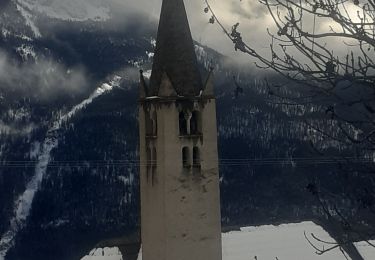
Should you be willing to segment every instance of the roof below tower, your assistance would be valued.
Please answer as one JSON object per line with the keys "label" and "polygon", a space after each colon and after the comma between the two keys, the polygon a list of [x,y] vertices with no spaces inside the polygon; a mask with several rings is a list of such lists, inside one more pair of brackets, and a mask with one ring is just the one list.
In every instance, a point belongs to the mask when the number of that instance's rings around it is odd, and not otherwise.
{"label": "roof below tower", "polygon": [[202,89],[202,82],[195,53],[193,42],[189,26],[185,8],[183,0],[163,0],[161,14],[160,18],[154,59],[148,95],[158,95],[160,84],[164,73],[166,73],[178,95],[183,96],[197,96]]}

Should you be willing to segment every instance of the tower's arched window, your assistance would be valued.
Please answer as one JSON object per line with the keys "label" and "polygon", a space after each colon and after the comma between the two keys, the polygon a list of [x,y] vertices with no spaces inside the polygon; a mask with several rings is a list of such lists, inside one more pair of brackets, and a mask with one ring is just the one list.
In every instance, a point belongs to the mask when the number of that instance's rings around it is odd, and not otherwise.
{"label": "tower's arched window", "polygon": [[198,147],[194,147],[193,150],[193,166],[197,168],[200,168],[201,166],[201,164],[200,151]]}
{"label": "tower's arched window", "polygon": [[193,111],[190,121],[190,134],[195,135],[200,134],[201,132],[201,116],[199,112],[200,111]]}
{"label": "tower's arched window", "polygon": [[187,123],[185,117],[185,115],[183,111],[182,110],[179,114],[179,129],[180,135],[187,135],[188,131],[187,133]]}
{"label": "tower's arched window", "polygon": [[190,167],[190,157],[189,148],[187,147],[183,147],[182,152],[182,157],[183,167],[187,168]]}

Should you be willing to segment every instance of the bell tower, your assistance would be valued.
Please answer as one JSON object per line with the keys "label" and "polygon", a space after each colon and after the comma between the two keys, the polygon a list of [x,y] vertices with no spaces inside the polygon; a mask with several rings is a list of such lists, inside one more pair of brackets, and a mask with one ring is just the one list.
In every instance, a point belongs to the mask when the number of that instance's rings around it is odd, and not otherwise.
{"label": "bell tower", "polygon": [[144,260],[221,260],[221,226],[218,157],[217,144],[216,107],[211,70],[206,81],[202,83],[183,0],[163,0],[151,78],[147,84],[141,73],[139,101],[140,156],[141,225],[142,253]]}

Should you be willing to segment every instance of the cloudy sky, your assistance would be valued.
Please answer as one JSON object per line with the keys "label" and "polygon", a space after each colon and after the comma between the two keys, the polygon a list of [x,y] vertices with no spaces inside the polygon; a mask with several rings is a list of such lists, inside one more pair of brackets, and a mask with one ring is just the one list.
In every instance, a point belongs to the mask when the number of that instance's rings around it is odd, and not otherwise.
{"label": "cloudy sky", "polygon": [[[159,18],[162,0],[46,0],[13,0],[25,7],[34,9],[54,17],[62,19],[80,20],[91,19],[97,20],[98,19],[106,20],[111,17],[116,17],[116,21],[121,20],[121,26],[128,21],[134,20],[134,17],[144,17],[145,23],[156,24]],[[276,34],[275,25],[264,6],[257,0],[208,0],[214,11],[224,26],[230,31],[231,26],[238,22],[240,23],[239,29],[245,42],[260,53],[268,57],[271,55],[269,50],[270,38],[267,33],[267,29]],[[194,39],[204,45],[206,45],[240,62],[254,63],[256,60],[249,56],[239,52],[234,51],[233,43],[228,39],[217,24],[212,25],[208,22],[210,15],[203,12],[206,5],[204,0],[184,0]],[[348,45],[342,44],[342,39],[336,38],[330,38],[327,46],[333,47],[336,55],[343,57],[348,51]],[[312,32],[313,17],[304,15],[304,29]],[[316,30],[329,31],[332,22],[319,21]],[[356,12],[353,8],[353,17],[356,17]],[[344,47],[336,47],[341,44]],[[299,55],[297,52],[292,54]]]}
{"label": "cloudy sky", "polygon": [[[266,31],[267,27],[273,27],[273,24],[267,15],[263,6],[256,0],[241,1],[239,0],[211,0],[210,3],[216,14],[224,25],[229,29],[233,25],[238,22],[240,22],[240,31],[243,32],[243,37],[245,41],[251,44],[258,49],[268,48],[269,43],[269,39]],[[192,29],[193,37],[198,41],[222,52],[227,55],[248,60],[250,58],[234,51],[233,45],[229,39],[224,34],[218,25],[212,25],[208,23],[209,15],[204,13],[203,10],[205,6],[204,1],[198,0],[192,0],[188,2],[185,0]]]}
{"label": "cloudy sky", "polygon": [[[128,19],[133,19],[135,14],[143,14],[151,22],[156,22],[159,18],[162,0],[53,0],[13,0],[24,6],[33,8],[42,12],[58,18],[64,18],[76,20],[95,19],[99,17],[105,20],[112,16],[119,17],[125,21]],[[258,51],[269,54],[269,48],[270,38],[267,33],[267,27],[275,32],[273,21],[261,3],[257,0],[208,0],[217,15],[226,28],[230,29],[233,24],[240,22],[240,30],[245,41]],[[233,57],[237,60],[255,61],[240,53],[236,53],[231,42],[224,34],[217,24],[213,25],[208,22],[210,15],[204,13],[205,4],[204,0],[185,0],[185,3],[194,39],[227,55]],[[312,18],[304,17],[304,30],[308,27],[312,27]],[[327,31],[332,24],[326,24],[320,23]],[[357,13],[353,10],[354,18]]]}
{"label": "cloudy sky", "polygon": [[[105,19],[109,16],[113,15],[113,10],[119,15],[123,14],[124,19],[136,13],[142,13],[147,15],[148,19],[156,21],[159,17],[162,0],[56,0],[13,0],[25,6],[32,6],[42,12],[58,18],[69,17],[73,19],[79,20],[87,18],[92,19],[99,16]],[[266,28],[273,25],[270,20],[261,4],[256,0],[210,0],[211,5],[225,26],[229,28],[237,22],[241,23],[241,30],[246,32],[245,40],[253,43],[255,48],[264,48],[268,45],[269,40],[266,34]],[[236,55],[229,39],[225,37],[220,28],[216,25],[212,25],[208,23],[209,15],[203,12],[205,5],[204,0],[184,0],[189,18],[194,39],[229,56],[243,57],[243,55]]]}

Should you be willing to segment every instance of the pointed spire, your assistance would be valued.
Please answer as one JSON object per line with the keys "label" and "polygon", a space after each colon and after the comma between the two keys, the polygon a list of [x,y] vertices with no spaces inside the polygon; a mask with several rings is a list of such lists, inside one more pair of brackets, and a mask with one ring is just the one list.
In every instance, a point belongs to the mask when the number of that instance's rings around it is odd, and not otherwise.
{"label": "pointed spire", "polygon": [[197,96],[202,88],[202,83],[194,48],[194,46],[190,30],[183,0],[163,0],[156,45],[154,60],[150,82],[150,94],[157,95],[162,79],[163,73],[167,74],[178,95],[183,96]]}

